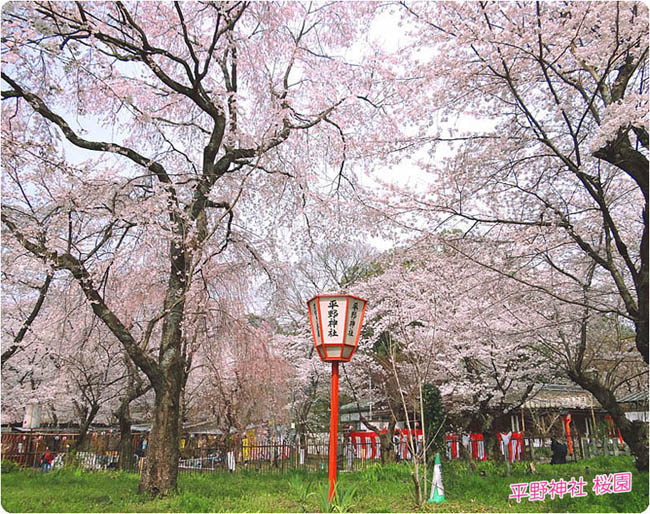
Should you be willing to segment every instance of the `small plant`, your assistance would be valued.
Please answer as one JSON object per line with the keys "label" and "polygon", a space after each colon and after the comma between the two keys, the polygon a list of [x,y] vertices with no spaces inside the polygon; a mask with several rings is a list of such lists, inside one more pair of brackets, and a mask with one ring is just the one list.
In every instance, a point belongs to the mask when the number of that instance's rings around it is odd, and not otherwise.
{"label": "small plant", "polygon": [[477,471],[484,472],[486,476],[496,476],[501,473],[499,465],[495,462],[490,460],[484,461],[479,461],[476,466]]}
{"label": "small plant", "polygon": [[324,488],[319,496],[319,503],[321,508],[321,512],[326,512],[341,513],[352,512],[352,508],[354,503],[357,492],[356,486],[345,489],[341,488],[337,482],[334,488],[334,495],[331,502],[329,502],[329,484]]}
{"label": "small plant", "polygon": [[329,487],[327,484],[322,490],[321,488],[321,492],[318,496],[318,499],[320,508],[320,512],[328,513],[333,511],[333,504],[334,503],[330,504],[329,499]]}
{"label": "small plant", "polygon": [[381,471],[381,465],[377,464],[378,463],[373,463],[367,467],[360,473],[364,480],[371,482],[376,482],[379,480]]}
{"label": "small plant", "polygon": [[292,476],[290,480],[288,481],[290,490],[295,499],[299,502],[301,508],[301,512],[306,512],[308,499],[316,493],[310,491],[312,481],[309,481],[306,485],[298,474]]}
{"label": "small plant", "polygon": [[512,472],[519,475],[524,475],[530,472],[530,469],[529,462],[523,461],[517,461],[513,463],[512,464]]}

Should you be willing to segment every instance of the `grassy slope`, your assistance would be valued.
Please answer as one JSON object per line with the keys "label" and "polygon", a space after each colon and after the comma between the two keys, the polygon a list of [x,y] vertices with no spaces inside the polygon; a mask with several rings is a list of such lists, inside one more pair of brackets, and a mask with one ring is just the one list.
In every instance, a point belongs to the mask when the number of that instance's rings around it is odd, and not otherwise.
{"label": "grassy slope", "polygon": [[[169,498],[153,500],[136,494],[138,475],[112,472],[96,473],[62,470],[44,474],[34,471],[2,473],[2,506],[9,512],[299,512],[303,511],[316,512],[321,511],[327,488],[327,473],[309,473],[295,472],[284,474],[245,472],[233,474],[222,473],[182,475],[179,481],[179,494]],[[433,512],[642,512],[648,507],[648,475],[634,472],[631,459],[626,457],[612,458],[601,457],[563,466],[538,465],[538,472],[534,475],[527,473],[525,464],[515,466],[512,477],[505,476],[505,468],[492,462],[480,463],[478,469],[487,472],[484,478],[477,473],[467,474],[463,463],[443,464],[446,502],[439,504],[425,504],[422,511]],[[355,486],[358,492],[346,507],[353,512],[407,512],[416,510],[408,467],[403,464],[385,467],[371,466],[363,471],[338,475],[342,495]],[[558,499],[535,502],[507,500],[511,483],[563,478],[568,480],[581,475],[587,483],[588,497]],[[633,492],[595,496],[591,490],[593,477],[597,473],[607,473],[633,470]],[[585,466],[589,466],[589,473],[585,473]]]}

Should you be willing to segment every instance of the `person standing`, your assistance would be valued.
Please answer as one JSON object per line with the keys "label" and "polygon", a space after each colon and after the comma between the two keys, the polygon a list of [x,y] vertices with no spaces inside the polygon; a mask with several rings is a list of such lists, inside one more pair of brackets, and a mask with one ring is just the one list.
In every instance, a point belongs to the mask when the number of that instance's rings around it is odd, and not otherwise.
{"label": "person standing", "polygon": [[554,437],[551,442],[551,449],[552,453],[551,464],[566,464],[566,457],[568,448],[567,445],[562,442],[558,442]]}
{"label": "person standing", "polygon": [[41,458],[41,464],[42,470],[43,472],[47,472],[51,470],[52,468],[52,464],[54,459],[54,455],[50,452],[49,447],[46,447],[45,451]]}
{"label": "person standing", "polygon": [[401,458],[401,439],[399,431],[398,430],[400,429],[395,428],[393,436],[393,445],[395,454],[395,458],[396,462],[400,462]]}
{"label": "person standing", "polygon": [[344,434],[344,450],[346,458],[346,471],[351,471],[353,466],[353,460],[355,452],[355,447],[354,442],[351,436],[351,433],[348,428]]}

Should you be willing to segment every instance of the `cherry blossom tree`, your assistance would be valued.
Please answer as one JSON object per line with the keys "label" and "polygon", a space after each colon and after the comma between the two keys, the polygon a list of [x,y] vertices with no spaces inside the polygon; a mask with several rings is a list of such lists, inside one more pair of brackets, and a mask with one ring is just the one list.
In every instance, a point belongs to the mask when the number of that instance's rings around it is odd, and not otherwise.
{"label": "cherry blossom tree", "polygon": [[[414,120],[418,127],[417,139],[431,144],[431,153],[444,144],[452,145],[453,155],[437,160],[432,153],[419,164],[439,177],[426,194],[415,196],[407,207],[436,211],[471,222],[470,230],[491,229],[503,238],[526,244],[520,255],[534,266],[555,267],[570,275],[574,270],[570,253],[581,253],[597,264],[598,279],[609,282],[616,295],[591,304],[593,309],[618,312],[635,324],[637,349],[648,363],[648,157],[647,119],[648,11],[644,3],[572,3],[564,5],[539,2],[505,6],[496,3],[476,2],[461,4],[403,4],[403,14],[412,24],[412,51],[420,61],[421,80],[416,87],[423,114]],[[570,302],[576,302],[574,291],[548,291]],[[481,124],[460,124],[471,117],[481,120]],[[434,115],[442,122],[430,127]],[[443,122],[460,116],[460,123]],[[621,308],[610,302],[622,300]]]}
{"label": "cherry blossom tree", "polygon": [[[469,261],[447,246],[442,239],[425,238],[406,250],[388,255],[378,266],[382,272],[354,286],[354,292],[373,300],[368,309],[366,324],[371,334],[345,369],[362,381],[367,369],[374,369],[373,384],[392,383],[400,401],[404,394],[415,413],[419,410],[418,400],[424,382],[438,385],[453,421],[468,429],[470,424],[479,425],[482,431],[493,433],[495,419],[521,406],[553,373],[549,360],[537,350],[534,338],[534,327],[525,323],[525,317],[517,314],[526,304],[526,294],[516,284]],[[385,376],[383,381],[378,379],[381,369]]]}
{"label": "cherry blossom tree", "polygon": [[[522,242],[532,265],[555,267],[569,274],[573,271],[570,253],[580,252],[596,263],[599,278],[610,283],[623,307],[611,306],[612,297],[591,304],[602,311],[618,311],[635,324],[637,349],[648,363],[647,161],[647,89],[648,27],[647,6],[641,3],[551,4],[537,2],[505,9],[497,4],[479,3],[405,6],[406,15],[419,25],[415,49],[426,45],[435,49],[435,75],[425,82],[430,89],[445,87],[445,95],[427,95],[428,112],[442,117],[453,115],[478,117],[488,129],[459,132],[447,123],[447,134],[426,133],[425,119],[419,120],[421,137],[432,142],[451,136],[457,151],[440,166],[441,180],[421,204],[469,221],[475,226],[494,227],[506,238]],[[569,302],[577,301],[572,292],[552,291]],[[439,168],[430,161],[423,164],[432,171]]]}
{"label": "cherry blossom tree", "polygon": [[[245,2],[150,4],[117,3],[7,3],[3,9],[3,164],[16,171],[16,179],[3,195],[2,223],[6,234],[54,270],[71,273],[98,318],[106,325],[151,384],[155,395],[152,431],[139,491],[163,496],[176,488],[180,397],[187,375],[185,322],[192,288],[208,287],[211,277],[201,273],[207,261],[226,262],[226,257],[270,274],[277,238],[304,227],[355,226],[359,219],[346,218],[345,195],[355,190],[356,178],[346,163],[362,133],[349,130],[349,120],[369,127],[382,117],[370,67],[342,58],[368,24],[372,6],[249,3]],[[143,270],[150,286],[136,293],[145,300],[148,319],[131,320],[131,313],[140,309],[133,297],[119,295],[114,274],[118,260]],[[335,209],[321,199],[333,193],[341,200]],[[290,238],[294,247],[301,247],[304,236]]]}
{"label": "cherry blossom tree", "polygon": [[291,366],[290,379],[290,391],[291,418],[296,427],[296,436],[305,449],[308,435],[316,431],[321,432],[323,423],[318,405],[328,405],[329,385],[328,368],[320,360],[314,348],[307,311],[306,302],[316,294],[341,291],[364,275],[377,251],[365,242],[357,241],[355,233],[348,233],[345,238],[338,240],[326,240],[307,247],[303,257],[285,267],[282,282],[270,294],[270,299],[264,312],[266,317],[275,319],[280,327],[273,339]]}
{"label": "cherry blossom tree", "polygon": [[295,425],[296,438],[301,447],[306,453],[307,449],[308,435],[322,432],[322,427],[326,422],[323,418],[323,411],[319,410],[319,405],[328,404],[328,394],[329,378],[327,368],[317,355],[312,350],[313,346],[309,338],[311,333],[291,336],[276,336],[276,341],[292,367],[289,380],[289,390],[290,418]]}
{"label": "cherry blossom tree", "polygon": [[199,373],[190,379],[195,380],[200,377],[200,389],[194,393],[194,403],[200,402],[204,407],[209,405],[209,414],[226,434],[231,432],[242,433],[251,425],[258,426],[270,421],[275,425],[287,425],[289,413],[287,406],[289,376],[289,366],[284,357],[273,344],[274,329],[265,322],[255,326],[251,320],[232,320],[228,328],[222,326],[218,333],[223,340],[218,344],[206,345],[199,357],[202,363]]}
{"label": "cherry blossom tree", "polygon": [[[72,406],[73,416],[79,427],[79,433],[75,445],[77,449],[83,449],[91,426],[99,420],[110,424],[116,416],[120,425],[120,435],[121,467],[128,467],[128,459],[133,456],[130,435],[130,404],[149,390],[126,355],[122,346],[106,326],[97,319],[82,298],[78,298],[77,307],[68,316],[60,335],[61,340],[58,346],[60,353],[55,357],[61,365],[61,373],[65,376],[66,394]],[[71,289],[75,296],[81,296],[77,289]]]}
{"label": "cherry blossom tree", "polygon": [[[599,402],[612,416],[635,457],[638,469],[647,469],[648,441],[646,423],[629,421],[616,398],[621,395],[624,386],[642,390],[647,380],[647,366],[633,343],[634,331],[629,319],[610,313],[601,313],[589,304],[611,293],[603,283],[597,280],[595,264],[582,254],[583,267],[574,266],[575,274],[568,277],[555,268],[544,273],[542,269],[521,270],[519,258],[503,259],[499,249],[503,243],[481,238],[470,243],[466,240],[463,245],[463,254],[486,256],[486,248],[492,248],[491,270],[469,258],[470,264],[482,268],[488,282],[496,277],[500,288],[515,293],[516,304],[508,304],[507,315],[518,340],[543,359],[554,377],[571,380],[593,394]],[[535,282],[543,282],[550,288],[566,291],[576,288],[582,289],[581,302],[569,303],[564,299],[552,296],[535,286]],[[458,247],[458,240],[452,240],[451,248]],[[498,317],[491,313],[490,320],[495,321]],[[512,281],[511,276],[517,276],[518,280]]]}
{"label": "cherry blossom tree", "polygon": [[[648,364],[648,9],[642,2],[504,4],[483,2],[431,3],[401,3],[402,22],[407,24],[407,47],[403,48],[402,95],[412,99],[411,124],[397,136],[404,146],[425,148],[411,160],[430,175],[426,186],[414,191],[388,184],[393,194],[386,212],[390,220],[419,231],[437,232],[447,225],[462,231],[455,244],[451,236],[447,243],[466,258],[547,296],[549,302],[588,308],[591,312],[626,319],[634,328],[636,350]],[[614,410],[612,390],[591,379],[579,365],[568,376]],[[492,243],[470,252],[462,244],[467,238],[489,236]],[[631,448],[643,437],[632,429],[627,433]]]}
{"label": "cherry blossom tree", "polygon": [[[54,424],[76,422],[79,426],[79,436],[74,444],[78,448],[83,448],[91,425],[99,419],[105,422],[111,422],[111,414],[119,397],[122,404],[120,410],[127,409],[134,397],[122,392],[127,388],[127,369],[133,365],[124,359],[125,355],[122,347],[112,334],[93,314],[82,295],[73,285],[70,279],[57,279],[51,287],[48,298],[39,293],[39,300],[41,304],[39,316],[34,318],[20,345],[16,345],[15,338],[7,352],[11,351],[11,355],[5,363],[3,371],[4,394],[2,403],[5,419],[19,421],[22,408],[28,403],[36,402],[41,408],[41,422]],[[13,298],[24,290],[7,280],[2,290]],[[10,308],[4,313],[8,322],[3,326],[11,328]],[[7,302],[7,307],[13,306]]]}
{"label": "cherry blossom tree", "polygon": [[18,423],[22,421],[26,405],[31,404],[39,404],[41,422],[51,421],[56,424],[61,418],[67,420],[71,417],[72,408],[65,394],[66,388],[65,376],[61,372],[61,365],[44,346],[32,344],[28,350],[18,352],[3,368],[3,384],[2,415],[4,422],[13,423]]}

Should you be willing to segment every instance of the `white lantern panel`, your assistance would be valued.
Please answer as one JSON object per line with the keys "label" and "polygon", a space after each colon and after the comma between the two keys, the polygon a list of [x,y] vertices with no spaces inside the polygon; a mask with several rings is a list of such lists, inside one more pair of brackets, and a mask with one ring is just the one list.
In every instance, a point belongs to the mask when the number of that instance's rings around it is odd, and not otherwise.
{"label": "white lantern panel", "polygon": [[320,323],[318,312],[318,303],[316,298],[308,302],[308,307],[310,315],[312,327],[313,334],[318,345],[322,344],[321,334]]}
{"label": "white lantern panel", "polygon": [[326,346],[324,347],[328,358],[340,358],[341,356],[341,346]]}
{"label": "white lantern panel", "polygon": [[342,358],[349,358],[355,348],[354,346],[347,346],[347,345],[343,347]]}
{"label": "white lantern panel", "polygon": [[364,304],[364,302],[355,298],[350,298],[348,309],[348,313],[345,334],[345,344],[354,346],[359,332]]}
{"label": "white lantern panel", "polygon": [[323,339],[325,344],[342,344],[345,331],[345,320],[347,297],[333,297],[319,297],[319,304],[322,323]]}
{"label": "white lantern panel", "polygon": [[324,352],[324,348],[322,345],[318,345],[317,347],[316,345],[316,351],[317,351],[320,358],[322,359],[326,357],[325,353]]}

